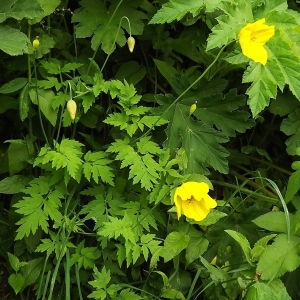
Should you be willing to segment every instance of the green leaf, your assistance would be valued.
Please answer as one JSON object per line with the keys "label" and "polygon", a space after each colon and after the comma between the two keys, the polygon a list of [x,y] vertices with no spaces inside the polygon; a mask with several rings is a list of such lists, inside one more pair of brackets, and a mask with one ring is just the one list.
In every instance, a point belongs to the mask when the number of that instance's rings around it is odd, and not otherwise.
{"label": "green leaf", "polygon": [[7,177],[0,181],[0,193],[3,194],[16,194],[21,192],[25,187],[30,180],[31,180],[30,177],[22,175],[12,175],[14,176]]}
{"label": "green leaf", "polygon": [[20,262],[18,258],[14,255],[8,252],[7,253],[10,265],[16,273],[17,272],[21,269],[19,268],[21,268],[27,264],[27,262]]}
{"label": "green leaf", "polygon": [[[114,51],[115,47],[115,43],[121,46],[124,46],[126,42],[125,30],[129,33],[128,21],[121,17],[125,16],[130,20],[131,28],[131,35],[138,35],[142,33],[144,27],[143,20],[147,18],[145,14],[142,10],[138,9],[142,2],[141,0],[136,1],[126,0],[121,3],[113,2],[108,8],[104,3],[93,0],[82,0],[80,3],[81,7],[76,10],[73,15],[72,22],[77,23],[75,29],[77,38],[84,38],[92,36],[92,49],[95,50],[100,46],[104,52],[108,54]],[[120,30],[118,31],[120,25]]]}
{"label": "green leaf", "polygon": [[1,50],[10,55],[14,56],[18,55],[22,55],[24,53],[28,53],[28,45],[30,42],[26,35],[20,31],[14,28],[4,25],[0,25],[0,34],[1,38],[0,43],[0,50]]}
{"label": "green leaf", "polygon": [[297,192],[299,191],[300,187],[300,170],[295,172],[294,172],[289,178],[287,187],[285,197],[285,201],[288,202],[293,199]]}
{"label": "green leaf", "polygon": [[89,281],[89,284],[96,290],[92,292],[92,293],[88,295],[88,299],[89,298],[104,300],[106,299],[106,290],[109,283],[111,279],[110,270],[106,270],[105,265],[99,273],[98,269],[94,266],[93,273],[94,271],[93,276],[94,280],[93,281]]}
{"label": "green leaf", "polygon": [[253,260],[255,260],[259,259],[259,258],[264,251],[268,244],[270,240],[271,240],[277,235],[275,234],[270,234],[258,240],[255,244],[252,250],[251,251],[251,255]]}
{"label": "green leaf", "polygon": [[228,138],[221,133],[206,125],[201,121],[194,121],[189,115],[189,107],[178,102],[171,113],[170,111],[170,120],[168,128],[168,145],[172,151],[178,149],[183,146],[188,159],[188,171],[191,173],[199,173],[199,167],[202,171],[207,173],[207,167],[209,166],[222,173],[228,173],[228,163],[226,159],[229,155],[228,151],[222,146],[220,144],[228,141]]}
{"label": "green leaf", "polygon": [[14,289],[15,294],[18,294],[25,286],[25,279],[23,275],[21,274],[11,274],[8,279],[8,282],[10,286]]}
{"label": "green leaf", "polygon": [[165,262],[167,262],[175,257],[182,251],[187,248],[187,247],[189,243],[190,239],[189,235],[186,235],[180,232],[171,232],[166,238],[164,242],[164,246],[160,254],[164,259]]}
{"label": "green leaf", "polygon": [[200,256],[207,250],[209,243],[209,241],[205,238],[201,235],[203,234],[196,233],[198,234],[190,234],[190,239],[188,245],[186,249],[186,260],[188,264],[192,263],[192,262],[201,257]]}
{"label": "green leaf", "polygon": [[244,0],[238,1],[222,1],[219,8],[223,13],[217,18],[218,24],[212,28],[212,32],[209,36],[207,42],[207,50],[210,50],[214,48],[221,47],[236,39],[241,28],[248,23],[252,22],[253,18],[251,4],[251,2]]}
{"label": "green leaf", "polygon": [[19,99],[19,112],[21,121],[23,121],[27,118],[29,110],[30,103],[29,92],[29,88],[28,84],[26,85],[25,85],[20,94]]}
{"label": "green leaf", "polygon": [[300,264],[300,258],[298,248],[299,250],[300,239],[296,237],[292,237],[289,241],[286,234],[280,234],[275,240],[273,244],[268,246],[265,251],[261,256],[257,266],[257,273],[262,274],[260,279],[267,280],[272,280],[281,276],[287,272],[291,272],[295,270]]}
{"label": "green leaf", "polygon": [[[135,151],[133,147],[129,145],[129,140],[117,140],[112,143],[107,150],[108,152],[117,153],[116,160],[122,161],[121,168],[127,167],[129,166],[130,170],[129,175],[129,179],[133,179],[133,183],[135,184],[139,182],[141,183],[141,186],[147,190],[151,190],[154,184],[158,182],[160,172],[162,171],[162,167],[154,160],[153,155],[148,153],[141,155]],[[148,141],[148,138],[143,138],[147,140],[147,145],[142,146],[147,148],[148,144],[150,148],[153,147],[153,142]],[[141,143],[143,139],[139,142]]]}
{"label": "green leaf", "polygon": [[82,162],[81,158],[82,154],[81,146],[82,148],[83,144],[75,140],[63,139],[60,144],[55,142],[55,150],[51,150],[51,148],[47,146],[43,147],[40,152],[34,163],[34,166],[41,164],[42,165],[46,164],[51,162],[52,168],[57,170],[65,167],[69,175],[76,180],[79,181],[81,172]]}
{"label": "green leaf", "polygon": [[107,158],[107,154],[104,152],[99,151],[97,152],[93,152],[89,151],[84,155],[83,173],[89,182],[91,178],[92,177],[95,182],[98,183],[100,177],[103,182],[108,183],[113,186],[113,180],[114,176],[113,169],[107,165],[113,162]]}
{"label": "green leaf", "polygon": [[288,117],[283,120],[280,128],[286,135],[290,136],[286,141],[287,148],[287,152],[291,155],[296,155],[296,151],[300,146],[300,109],[297,109],[289,114]]}
{"label": "green leaf", "polygon": [[228,234],[240,245],[248,263],[252,265],[251,253],[251,249],[250,244],[246,237],[240,233],[232,230],[226,230],[224,231]]}
{"label": "green leaf", "polygon": [[180,20],[188,13],[192,14],[193,18],[200,14],[201,9],[205,6],[205,1],[183,0],[169,0],[167,3],[163,4],[161,9],[159,9],[149,22],[149,24],[155,24],[170,23],[175,20],[179,21]]}
{"label": "green leaf", "polygon": [[291,298],[288,294],[285,287],[281,281],[277,280],[273,280],[272,282],[267,284],[263,282],[257,282],[250,286],[245,296],[245,300],[259,300],[263,299],[286,300],[292,299]]}
{"label": "green leaf", "polygon": [[261,215],[252,221],[256,224],[256,225],[267,230],[277,232],[282,232],[286,233],[287,231],[287,226],[285,214],[284,212],[277,211],[274,211]]}
{"label": "green leaf", "polygon": [[44,14],[40,4],[40,0],[13,0],[15,1],[7,0],[3,0],[1,1],[5,3],[1,3],[0,14],[0,22],[4,21],[8,18],[13,18],[19,20],[24,19],[22,18],[32,19]]}
{"label": "green leaf", "polygon": [[[243,79],[244,83],[248,82],[252,82],[251,86],[247,89],[246,93],[249,97],[248,102],[252,113],[254,117],[261,112],[264,108],[268,106],[271,98],[275,99],[277,95],[277,82],[275,73],[279,71],[276,65],[272,64],[271,68],[269,62],[264,66],[258,63],[250,62],[250,63],[244,74]],[[283,86],[284,82],[280,82],[280,85]]]}
{"label": "green leaf", "polygon": [[215,284],[220,283],[222,283],[228,280],[228,275],[224,270],[220,269],[217,268],[209,263],[205,258],[201,256],[200,259],[202,263],[208,271],[210,274],[211,279],[212,279]]}
{"label": "green leaf", "polygon": [[41,111],[51,124],[53,126],[55,126],[57,118],[57,114],[56,110],[53,109],[52,105],[52,101],[54,97],[55,96],[53,91],[52,90],[48,90],[38,89],[33,88],[29,90],[29,94],[31,101],[39,107]]}
{"label": "green leaf", "polygon": [[19,77],[21,78],[16,78],[4,84],[0,87],[0,93],[5,94],[7,94],[15,92],[20,90],[28,83],[28,79],[27,78]]}

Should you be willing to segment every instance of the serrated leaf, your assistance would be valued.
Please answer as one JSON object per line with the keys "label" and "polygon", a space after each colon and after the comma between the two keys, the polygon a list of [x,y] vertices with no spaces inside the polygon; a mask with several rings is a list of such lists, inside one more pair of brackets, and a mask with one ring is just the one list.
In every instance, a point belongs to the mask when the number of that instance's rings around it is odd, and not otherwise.
{"label": "serrated leaf", "polygon": [[[133,183],[135,184],[140,182],[142,187],[147,190],[151,190],[154,184],[158,182],[160,172],[162,171],[162,167],[154,160],[153,155],[148,153],[141,155],[135,151],[133,147],[129,145],[129,141],[123,140],[115,140],[107,150],[108,152],[117,153],[116,159],[122,161],[121,168],[128,167],[130,170],[129,175],[129,179],[133,179]],[[153,147],[152,143],[150,147]]]}
{"label": "serrated leaf", "polygon": [[248,23],[252,22],[253,18],[251,4],[251,2],[244,0],[238,1],[222,1],[220,7],[222,14],[217,18],[218,24],[212,28],[212,32],[209,36],[207,42],[207,50],[223,46],[236,39],[241,28]]}
{"label": "serrated leaf", "polygon": [[171,232],[166,238],[164,242],[164,245],[162,251],[160,252],[160,256],[164,257],[164,262],[167,262],[175,257],[182,251],[187,248],[190,239],[189,235],[185,235],[184,233],[178,232]]}
{"label": "serrated leaf", "polygon": [[248,262],[248,263],[252,265],[251,253],[251,249],[250,244],[246,237],[242,234],[238,232],[231,230],[225,230],[225,232],[231,236],[241,247],[244,254]]}
{"label": "serrated leaf", "polygon": [[270,240],[271,240],[278,234],[270,234],[258,240],[254,245],[252,250],[251,251],[251,255],[253,260],[257,260],[261,255],[264,251],[268,244]]}
{"label": "serrated leaf", "polygon": [[228,151],[220,144],[228,141],[228,138],[221,133],[199,121],[193,120],[189,115],[189,108],[188,106],[177,103],[174,108],[168,128],[168,145],[172,151],[174,151],[182,146],[183,146],[188,159],[188,169],[190,173],[195,173],[200,168],[207,173],[207,167],[212,167],[216,170],[222,173],[228,173],[228,165],[227,158],[229,155]]}
{"label": "serrated leaf", "polygon": [[287,272],[291,272],[295,270],[300,264],[300,258],[298,250],[300,241],[298,237],[292,237],[289,241],[286,234],[280,234],[275,240],[273,244],[268,246],[265,251],[261,256],[257,266],[257,273],[260,273],[263,280],[272,280],[281,276]]}
{"label": "serrated leaf", "polygon": [[108,183],[113,186],[113,177],[114,179],[113,169],[109,166],[108,166],[112,161],[107,158],[107,154],[104,152],[99,151],[97,152],[90,152],[90,151],[85,154],[84,159],[85,161],[83,165],[83,172],[88,181],[92,178],[97,184],[99,180],[100,177],[103,182]]}
{"label": "serrated leaf", "polygon": [[182,19],[186,14],[190,13],[194,17],[195,17],[200,14],[200,12],[203,8],[205,5],[206,1],[202,0],[201,1],[187,0],[169,0],[168,2],[163,4],[162,7],[156,13],[152,18],[149,23],[150,24],[154,24],[171,23],[171,22],[176,20],[178,21]]}
{"label": "serrated leaf", "polygon": [[12,56],[21,55],[25,53],[28,53],[28,45],[30,42],[27,36],[23,33],[17,29],[4,25],[0,25],[0,37],[1,35],[0,44],[0,50]]}

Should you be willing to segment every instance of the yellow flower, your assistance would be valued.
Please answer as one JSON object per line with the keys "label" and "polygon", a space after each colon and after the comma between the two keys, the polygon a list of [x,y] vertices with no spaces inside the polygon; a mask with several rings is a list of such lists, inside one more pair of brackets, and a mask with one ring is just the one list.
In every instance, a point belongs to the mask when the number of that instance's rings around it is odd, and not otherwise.
{"label": "yellow flower", "polygon": [[267,51],[264,46],[275,33],[275,26],[270,26],[265,24],[265,18],[263,18],[253,23],[250,23],[243,27],[238,34],[239,42],[241,46],[243,54],[249,58],[264,65],[266,64],[268,57]]}
{"label": "yellow flower", "polygon": [[217,202],[208,195],[209,187],[207,183],[203,182],[187,182],[176,188],[174,196],[174,200],[176,207],[178,218],[179,219],[182,214],[191,219],[193,219],[196,221],[200,221],[206,218],[211,209],[217,207]]}
{"label": "yellow flower", "polygon": [[77,105],[75,101],[72,99],[70,99],[67,103],[67,110],[69,113],[72,120],[74,120],[76,116]]}

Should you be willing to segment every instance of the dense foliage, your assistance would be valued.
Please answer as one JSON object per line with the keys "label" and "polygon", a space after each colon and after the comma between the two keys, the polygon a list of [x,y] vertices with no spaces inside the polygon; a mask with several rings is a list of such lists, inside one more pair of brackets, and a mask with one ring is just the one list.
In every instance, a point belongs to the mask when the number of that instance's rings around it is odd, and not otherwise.
{"label": "dense foliage", "polygon": [[299,298],[300,254],[300,160],[300,7],[298,1],[274,0],[73,0],[2,0],[0,10],[0,62],[1,66],[0,91],[1,134],[0,227],[0,299],[245,299],[250,300],[271,299],[282,300]]}

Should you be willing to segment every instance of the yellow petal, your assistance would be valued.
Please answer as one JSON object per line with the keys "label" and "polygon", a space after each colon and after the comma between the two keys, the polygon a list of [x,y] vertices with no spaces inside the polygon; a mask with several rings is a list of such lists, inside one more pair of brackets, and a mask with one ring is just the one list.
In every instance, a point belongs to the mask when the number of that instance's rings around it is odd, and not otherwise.
{"label": "yellow petal", "polygon": [[209,211],[206,207],[204,202],[202,201],[198,201],[193,200],[189,201],[183,201],[182,204],[182,213],[187,217],[196,221],[200,221],[204,219],[208,215]]}
{"label": "yellow petal", "polygon": [[239,41],[243,54],[249,58],[264,65],[266,64],[268,57],[268,53],[264,46],[275,33],[275,26],[270,26],[265,24],[265,17],[255,22],[245,25],[240,31],[238,35]]}

